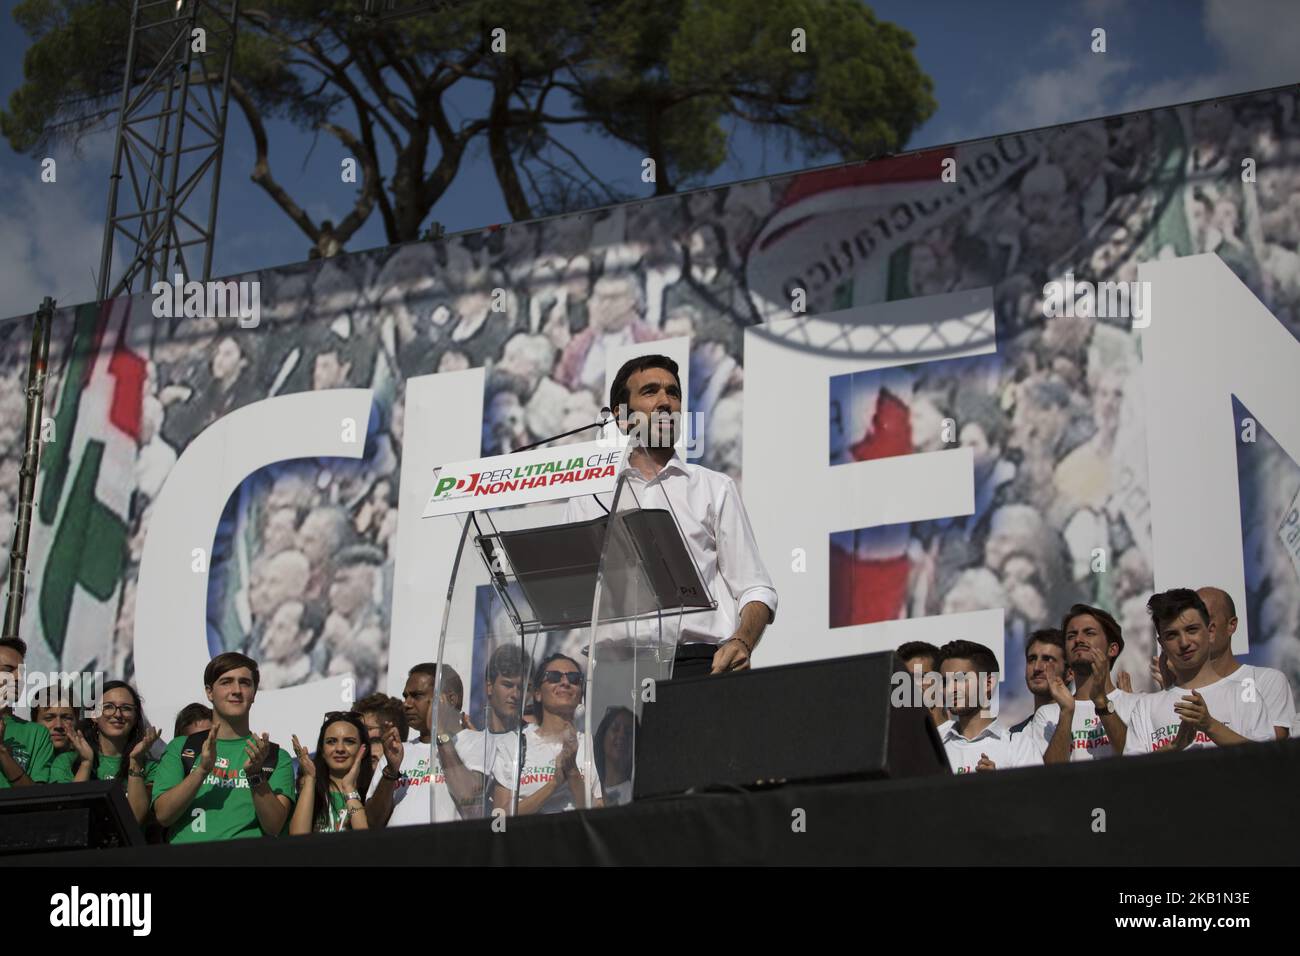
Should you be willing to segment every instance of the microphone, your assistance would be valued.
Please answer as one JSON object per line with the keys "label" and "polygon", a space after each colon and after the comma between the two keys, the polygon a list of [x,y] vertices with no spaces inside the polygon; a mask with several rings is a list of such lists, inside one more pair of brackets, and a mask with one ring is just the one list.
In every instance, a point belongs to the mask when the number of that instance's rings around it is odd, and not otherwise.
{"label": "microphone", "polygon": [[530,450],[556,440],[594,428],[604,428],[612,419],[612,410],[606,406],[601,409],[602,420],[551,436],[527,445],[514,449],[512,453]]}

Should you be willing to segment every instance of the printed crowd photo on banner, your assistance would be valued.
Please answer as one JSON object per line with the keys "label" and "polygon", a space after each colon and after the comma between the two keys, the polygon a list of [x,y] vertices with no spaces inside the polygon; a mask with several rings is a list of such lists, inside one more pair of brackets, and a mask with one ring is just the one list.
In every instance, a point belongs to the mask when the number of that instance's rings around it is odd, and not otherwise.
{"label": "printed crowd photo on banner", "polygon": [[[375,691],[399,692],[409,666],[435,657],[447,577],[420,556],[456,544],[454,517],[420,518],[439,464],[501,454],[598,420],[608,399],[607,358],[675,339],[689,341],[685,404],[694,423],[689,457],[738,481],[783,605],[754,663],[760,666],[895,647],[904,640],[974,639],[993,647],[1002,665],[1001,710],[1015,720],[1033,709],[1021,676],[1026,636],[1078,601],[1108,609],[1126,629],[1121,669],[1143,691],[1155,642],[1143,607],[1154,589],[1215,584],[1238,592],[1240,659],[1281,669],[1300,688],[1300,450],[1293,421],[1300,399],[1300,102],[1293,88],[1174,109],[1162,109],[308,262],[236,278],[260,283],[260,314],[254,320],[157,313],[150,293],[57,312],[45,404],[55,432],[40,462],[23,632],[31,670],[101,670],[136,683],[154,714],[202,698],[202,662],[222,651],[243,651],[261,664],[258,726],[282,741],[315,733],[314,714]],[[10,520],[22,450],[26,324],[0,326],[0,464]],[[410,398],[435,376],[456,400],[434,405]],[[1200,395],[1208,417],[1178,418]],[[1240,155],[1258,162],[1244,183]]]}

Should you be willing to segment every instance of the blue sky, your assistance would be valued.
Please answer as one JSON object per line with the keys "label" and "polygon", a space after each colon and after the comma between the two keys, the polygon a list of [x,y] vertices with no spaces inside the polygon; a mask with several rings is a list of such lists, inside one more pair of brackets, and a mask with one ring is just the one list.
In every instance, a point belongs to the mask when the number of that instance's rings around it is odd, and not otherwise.
{"label": "blue sky", "polygon": [[[1300,82],[1300,2],[1287,0],[951,0],[882,0],[869,4],[879,17],[909,29],[917,39],[916,58],[934,81],[938,109],[907,146],[918,148],[1144,108]],[[66,306],[93,298],[105,216],[112,141],[111,129],[86,141],[79,156],[57,149],[58,182],[40,182],[40,158],[16,154],[0,139],[0,170],[7,188],[0,190],[0,317],[30,312],[47,293]],[[232,102],[221,186],[213,275],[228,275],[306,259],[309,241],[248,176],[255,153],[243,114]],[[268,123],[273,174],[314,218],[341,219],[351,207],[354,186],[339,182],[341,145],[326,133],[314,139],[284,122]],[[456,182],[431,215],[452,233],[510,220],[480,139],[463,162]],[[833,162],[786,153],[774,140],[765,146],[742,126],[732,138],[730,159],[709,180],[713,185]],[[628,191],[648,193],[652,187],[639,183],[639,156],[632,150],[569,126],[561,138],[599,175]],[[5,102],[20,83],[27,38],[11,19],[17,0],[0,0],[0,96]],[[347,245],[351,252],[386,244],[378,211]],[[1091,53],[1091,30],[1107,29],[1107,53]]]}

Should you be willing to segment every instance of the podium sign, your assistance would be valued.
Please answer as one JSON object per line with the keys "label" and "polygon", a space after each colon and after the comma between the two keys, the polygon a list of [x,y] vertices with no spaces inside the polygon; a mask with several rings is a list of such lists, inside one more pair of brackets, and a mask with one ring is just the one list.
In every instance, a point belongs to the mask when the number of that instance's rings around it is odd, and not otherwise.
{"label": "podium sign", "polygon": [[423,518],[453,514],[462,514],[613,491],[624,462],[630,438],[610,426],[602,439],[577,444],[533,450],[448,464],[439,469],[432,493],[423,512]]}

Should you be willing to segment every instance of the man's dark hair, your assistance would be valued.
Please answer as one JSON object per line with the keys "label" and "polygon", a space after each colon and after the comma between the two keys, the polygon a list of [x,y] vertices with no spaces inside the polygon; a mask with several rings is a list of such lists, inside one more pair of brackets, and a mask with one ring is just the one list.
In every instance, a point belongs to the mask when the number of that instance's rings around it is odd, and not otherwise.
{"label": "man's dark hair", "polygon": [[353,712],[363,717],[368,714],[375,714],[381,724],[388,723],[398,730],[399,739],[404,741],[409,733],[409,728],[401,701],[386,694],[377,692],[367,696],[354,704]]}
{"label": "man's dark hair", "polygon": [[180,737],[185,727],[196,722],[213,719],[213,713],[212,709],[203,704],[195,702],[188,704],[177,713],[175,720],[173,737]]}
{"label": "man's dark hair", "polygon": [[1190,609],[1196,610],[1208,629],[1210,622],[1210,615],[1204,602],[1195,591],[1187,588],[1176,588],[1152,595],[1147,605],[1158,640],[1162,629],[1165,625],[1175,620],[1186,611]]}
{"label": "man's dark hair", "polygon": [[995,656],[991,649],[984,645],[975,642],[964,640],[955,640],[947,643],[940,648],[936,667],[948,659],[964,659],[970,661],[980,673],[999,673],[1000,669]]}
{"label": "man's dark hair", "polygon": [[204,671],[204,687],[212,687],[222,675],[235,669],[247,668],[251,671],[254,689],[258,688],[260,681],[260,674],[257,663],[251,658],[239,652],[227,652],[218,655],[210,660]]}
{"label": "man's dark hair", "polygon": [[620,406],[626,406],[630,401],[629,379],[633,374],[652,368],[661,368],[670,372],[676,381],[680,391],[681,383],[678,364],[671,358],[665,355],[654,354],[635,357],[624,363],[614,378],[610,388],[610,409],[616,413]]}
{"label": "man's dark hair", "polygon": [[431,681],[436,681],[437,677],[437,663],[427,662],[414,665],[408,672],[408,677],[413,676],[416,674],[421,674],[429,677]]}
{"label": "man's dark hair", "polygon": [[929,643],[921,641],[909,641],[899,646],[895,651],[904,664],[909,664],[918,657],[926,657],[930,659],[934,668],[938,666],[940,653],[939,648]]}
{"label": "man's dark hair", "polygon": [[444,665],[444,675],[439,686],[438,668],[435,663],[425,662],[413,666],[408,673],[408,677],[418,673],[429,677],[435,688],[436,694],[449,693],[458,695],[463,700],[463,683],[458,673],[451,666]]}
{"label": "man's dark hair", "polygon": [[1107,648],[1111,644],[1118,644],[1119,648],[1116,658],[1111,660],[1111,666],[1118,657],[1123,651],[1124,645],[1121,626],[1111,614],[1103,609],[1083,604],[1074,604],[1062,618],[1061,629],[1063,634],[1068,632],[1070,621],[1077,616],[1089,615],[1095,618],[1100,624],[1107,642]]}
{"label": "man's dark hair", "polygon": [[513,644],[505,644],[495,650],[489,659],[486,674],[486,683],[490,684],[494,682],[500,677],[522,677],[525,670],[523,654],[521,649]]}
{"label": "man's dark hair", "polygon": [[1067,659],[1065,641],[1063,632],[1056,628],[1042,628],[1032,632],[1026,642],[1025,648],[1027,660],[1030,646],[1035,643],[1049,644],[1061,652],[1062,663]]}
{"label": "man's dark hair", "polygon": [[16,637],[8,637],[0,638],[0,647],[7,647],[17,651],[20,656],[25,659],[27,652],[27,643],[20,638]]}

